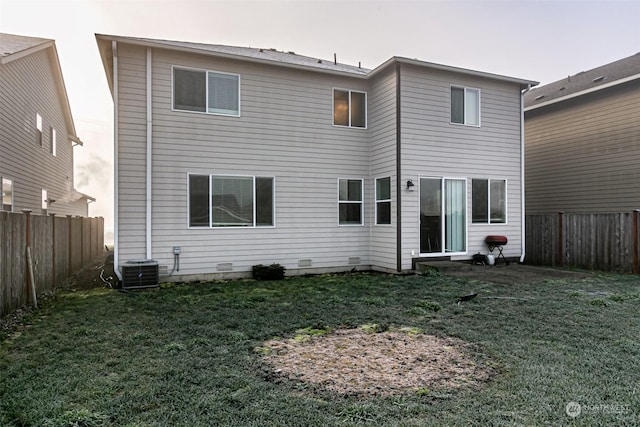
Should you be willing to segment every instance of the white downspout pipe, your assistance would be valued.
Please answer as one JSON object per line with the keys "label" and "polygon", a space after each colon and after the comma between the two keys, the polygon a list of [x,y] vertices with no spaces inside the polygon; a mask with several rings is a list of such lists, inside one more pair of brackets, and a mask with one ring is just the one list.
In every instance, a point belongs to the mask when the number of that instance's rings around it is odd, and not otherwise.
{"label": "white downspout pipe", "polygon": [[524,152],[525,148],[524,141],[524,96],[531,88],[531,84],[529,84],[526,89],[521,91],[520,107],[521,119],[521,133],[520,137],[521,141],[520,145],[521,145],[520,161],[521,167],[521,254],[519,262],[524,263],[526,252],[526,230],[525,223],[526,219],[525,204],[525,156]]}
{"label": "white downspout pipe", "polygon": [[119,106],[118,87],[118,64],[117,43],[114,39],[112,42],[112,55],[113,77],[114,121],[114,271],[119,280],[122,281],[122,276],[119,267],[119,173],[119,141],[118,110]]}
{"label": "white downspout pipe", "polygon": [[151,215],[152,213],[152,161],[152,80],[152,55],[151,48],[147,48],[146,53],[146,141],[146,259],[152,259]]}

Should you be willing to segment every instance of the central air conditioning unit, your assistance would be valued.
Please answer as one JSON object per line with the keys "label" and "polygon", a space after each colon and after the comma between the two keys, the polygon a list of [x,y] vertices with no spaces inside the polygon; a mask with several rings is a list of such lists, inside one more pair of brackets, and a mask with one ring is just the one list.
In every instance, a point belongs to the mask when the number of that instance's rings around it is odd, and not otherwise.
{"label": "central air conditioning unit", "polygon": [[139,289],[159,287],[159,275],[158,262],[154,260],[144,259],[142,260],[131,260],[124,263],[122,267],[122,277],[123,289]]}

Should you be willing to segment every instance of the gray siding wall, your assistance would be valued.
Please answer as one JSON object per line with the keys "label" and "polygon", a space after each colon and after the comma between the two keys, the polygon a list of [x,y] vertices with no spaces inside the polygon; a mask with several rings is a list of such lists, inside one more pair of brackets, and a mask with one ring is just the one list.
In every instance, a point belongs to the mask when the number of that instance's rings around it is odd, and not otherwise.
{"label": "gray siding wall", "polygon": [[[153,50],[153,90],[152,231],[152,257],[171,270],[173,263],[172,246],[181,246],[179,275],[206,275],[218,272],[219,264],[232,263],[232,272],[247,272],[254,264],[278,262],[290,270],[298,269],[298,260],[310,260],[310,268],[367,268],[371,263],[369,253],[369,226],[372,220],[371,211],[367,208],[364,226],[338,226],[337,189],[338,178],[363,178],[367,197],[373,184],[369,178],[369,130],[334,127],[332,123],[332,91],[334,87],[369,91],[364,80],[345,78],[160,50]],[[120,45],[119,50],[119,217],[119,263],[144,256],[145,250],[145,60],[146,50]],[[188,228],[187,177],[189,173],[202,174],[273,176],[275,180],[275,228]],[[229,117],[172,110],[172,65],[240,74],[241,78],[241,117]]]}
{"label": "gray siding wall", "polygon": [[[369,118],[371,135],[370,149],[371,173],[371,180],[369,200],[373,201],[371,208],[371,261],[375,266],[385,269],[396,270],[397,236],[396,145],[396,78],[395,67],[391,67],[374,79],[371,83]],[[375,225],[375,178],[391,177],[391,225]]]}
{"label": "gray siding wall", "polygon": [[[60,96],[52,71],[51,60],[47,49],[21,58],[0,66],[0,176],[13,181],[14,202],[13,211],[19,212],[23,209],[31,209],[34,214],[41,214],[42,189],[47,189],[49,198],[57,200],[48,209],[49,213],[77,215],[87,215],[86,203],[79,205],[71,198],[73,186],[73,150],[63,111],[63,101]],[[36,143],[36,113],[41,114],[43,127],[42,146]],[[57,145],[56,156],[51,155],[51,127],[57,131]]]}
{"label": "gray siding wall", "polygon": [[[520,93],[518,85],[465,75],[438,71],[404,65],[401,69],[402,137],[402,150],[401,159],[403,170],[402,183],[411,178],[416,185],[414,192],[403,191],[402,201],[402,238],[403,269],[411,268],[411,252],[419,253],[419,177],[467,178],[467,229],[468,233],[467,254],[453,258],[469,259],[476,252],[488,253],[484,240],[487,235],[505,235],[510,240],[503,253],[508,256],[520,256],[521,244]],[[471,182],[472,178],[507,179],[507,224],[471,224]],[[450,85],[473,87],[481,90],[481,127],[450,124]]]}
{"label": "gray siding wall", "polygon": [[525,118],[526,166],[526,207],[528,215],[562,211],[575,213],[584,212],[598,213],[628,211],[640,208],[640,85],[637,81],[619,87],[584,96],[552,106],[527,112]]}

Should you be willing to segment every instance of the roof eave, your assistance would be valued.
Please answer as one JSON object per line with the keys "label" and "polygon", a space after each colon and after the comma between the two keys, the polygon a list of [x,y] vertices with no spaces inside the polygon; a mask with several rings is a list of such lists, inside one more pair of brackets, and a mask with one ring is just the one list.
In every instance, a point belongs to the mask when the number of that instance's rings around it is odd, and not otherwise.
{"label": "roof eave", "polygon": [[520,89],[524,89],[535,86],[540,83],[536,81],[523,79],[479,71],[429,62],[420,60],[394,56],[370,72],[369,76],[375,75],[383,70],[393,63],[401,63],[408,64],[420,67],[430,68],[443,71],[459,73],[468,75],[513,83],[520,85]]}
{"label": "roof eave", "polygon": [[42,50],[46,49],[55,45],[53,40],[48,40],[39,44],[17,52],[12,53],[9,55],[0,58],[0,64],[4,64],[3,65],[32,54]]}
{"label": "roof eave", "polygon": [[[268,65],[272,65],[294,69],[336,75],[345,76],[362,79],[367,79],[369,73],[355,73],[346,71],[334,70],[284,62],[280,62],[266,59],[256,58],[228,53],[208,51],[184,46],[174,46],[148,40],[142,40],[134,38],[96,34],[97,40],[113,41],[145,47],[156,48],[197,54],[219,58],[237,60]],[[106,69],[105,61],[103,56],[103,63]],[[110,86],[112,85],[110,79]]]}
{"label": "roof eave", "polygon": [[525,112],[544,107],[568,100],[574,98],[616,86],[638,79],[640,79],[640,73],[638,73],[627,77],[580,91],[576,92],[557,98],[526,107],[524,109]]}

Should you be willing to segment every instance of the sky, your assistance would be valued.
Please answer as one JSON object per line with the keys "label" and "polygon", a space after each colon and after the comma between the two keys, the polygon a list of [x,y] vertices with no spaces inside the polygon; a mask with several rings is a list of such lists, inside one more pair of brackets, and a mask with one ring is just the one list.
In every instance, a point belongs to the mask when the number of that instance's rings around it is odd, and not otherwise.
{"label": "sky", "polygon": [[0,0],[0,32],[55,39],[77,133],[85,145],[75,149],[75,188],[96,198],[96,202],[89,205],[89,215],[105,217],[105,229],[113,227],[113,102],[95,40],[95,33],[277,49],[323,59],[333,59],[335,53],[339,62],[373,69],[394,55],[548,83],[640,52],[640,1],[514,1],[426,1],[370,1],[300,0],[294,1],[122,0]]}

